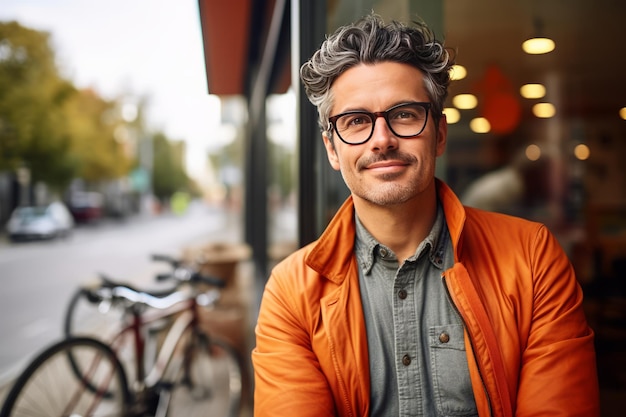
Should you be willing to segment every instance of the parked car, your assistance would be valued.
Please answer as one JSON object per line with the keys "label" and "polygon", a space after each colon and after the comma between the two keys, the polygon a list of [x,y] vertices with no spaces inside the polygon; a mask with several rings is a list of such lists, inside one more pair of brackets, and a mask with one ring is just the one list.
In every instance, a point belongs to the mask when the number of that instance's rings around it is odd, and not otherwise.
{"label": "parked car", "polygon": [[78,191],[80,192],[75,192],[70,196],[69,205],[69,209],[74,219],[78,223],[85,223],[96,222],[102,218],[104,210],[103,211],[104,198],[102,194],[97,192],[92,192]]}
{"label": "parked car", "polygon": [[74,225],[74,221],[71,214],[65,205],[60,202],[54,202],[44,206],[31,206],[19,207],[14,210],[6,226],[9,238],[14,241],[21,240],[44,239],[51,239],[57,237],[69,235],[73,229]]}

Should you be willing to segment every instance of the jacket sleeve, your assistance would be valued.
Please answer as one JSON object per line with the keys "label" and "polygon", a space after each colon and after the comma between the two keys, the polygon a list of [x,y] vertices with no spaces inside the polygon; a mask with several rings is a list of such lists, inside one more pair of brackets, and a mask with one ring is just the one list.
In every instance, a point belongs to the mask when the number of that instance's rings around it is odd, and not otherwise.
{"label": "jacket sleeve", "polygon": [[315,326],[314,319],[307,317],[308,313],[302,310],[302,301],[296,302],[295,277],[285,277],[287,268],[283,268],[282,278],[275,270],[266,285],[263,296],[256,328],[256,346],[253,350],[252,357],[255,379],[254,412],[255,417],[274,416],[335,416],[335,411],[333,397],[317,357],[312,348],[310,327]]}
{"label": "jacket sleeve", "polygon": [[582,292],[568,258],[554,237],[545,227],[541,226],[538,230],[535,241],[531,246],[530,256],[533,279],[533,289],[532,320],[526,346],[523,351],[521,372],[517,396],[516,413],[517,417],[544,416],[580,416],[590,417],[599,416],[599,392],[596,368],[593,331],[588,326],[582,306]]}

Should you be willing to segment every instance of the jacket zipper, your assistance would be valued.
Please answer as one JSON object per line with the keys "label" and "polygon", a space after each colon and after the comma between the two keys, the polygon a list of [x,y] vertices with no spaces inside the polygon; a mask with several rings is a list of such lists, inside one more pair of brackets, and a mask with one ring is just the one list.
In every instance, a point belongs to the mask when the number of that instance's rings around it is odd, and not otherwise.
{"label": "jacket zipper", "polygon": [[447,296],[453,309],[459,317],[462,322],[465,329],[467,331],[469,340],[472,347],[472,354],[476,363],[478,371],[482,386],[486,396],[489,409],[489,415],[493,417],[492,405],[490,395],[485,384],[483,376],[483,372],[481,368],[481,364],[478,360],[476,356],[476,352],[472,334],[463,316],[454,301],[450,293],[446,280],[445,272],[441,274],[442,280],[443,285]]}

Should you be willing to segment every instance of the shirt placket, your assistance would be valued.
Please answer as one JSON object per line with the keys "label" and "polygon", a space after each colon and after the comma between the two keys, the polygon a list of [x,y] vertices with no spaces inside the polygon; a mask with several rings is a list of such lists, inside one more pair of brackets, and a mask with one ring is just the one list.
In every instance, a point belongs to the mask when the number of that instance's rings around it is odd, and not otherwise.
{"label": "shirt placket", "polygon": [[420,347],[418,341],[420,333],[420,318],[417,313],[415,299],[415,291],[414,278],[417,271],[413,268],[402,268],[398,271],[394,283],[393,306],[395,346],[396,369],[398,382],[399,402],[399,416],[406,416],[415,415],[416,410],[421,410],[421,398],[422,389],[420,376],[419,351]]}

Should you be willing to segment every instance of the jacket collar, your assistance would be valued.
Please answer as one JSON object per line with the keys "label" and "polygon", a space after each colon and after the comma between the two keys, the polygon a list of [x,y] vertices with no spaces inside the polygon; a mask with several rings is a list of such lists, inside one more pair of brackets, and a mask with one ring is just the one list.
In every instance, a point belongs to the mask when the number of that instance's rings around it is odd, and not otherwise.
{"label": "jacket collar", "polygon": [[454,251],[454,258],[455,262],[459,261],[462,248],[462,242],[461,237],[466,218],[466,213],[464,207],[458,198],[449,186],[439,179],[435,179],[437,188],[437,192],[439,200],[443,208]]}
{"label": "jacket collar", "polygon": [[[338,284],[342,283],[345,278],[350,265],[354,260],[355,227],[354,214],[354,205],[351,195],[344,202],[318,240],[314,243],[311,251],[306,258],[306,262],[309,267],[330,280]],[[455,262],[459,260],[461,248],[461,235],[466,216],[464,207],[449,186],[439,179],[435,179],[438,197],[443,208],[454,251]]]}
{"label": "jacket collar", "polygon": [[352,197],[350,195],[339,209],[306,258],[307,265],[320,274],[339,284],[344,280],[350,264],[353,260],[353,253],[355,237],[354,206]]}

